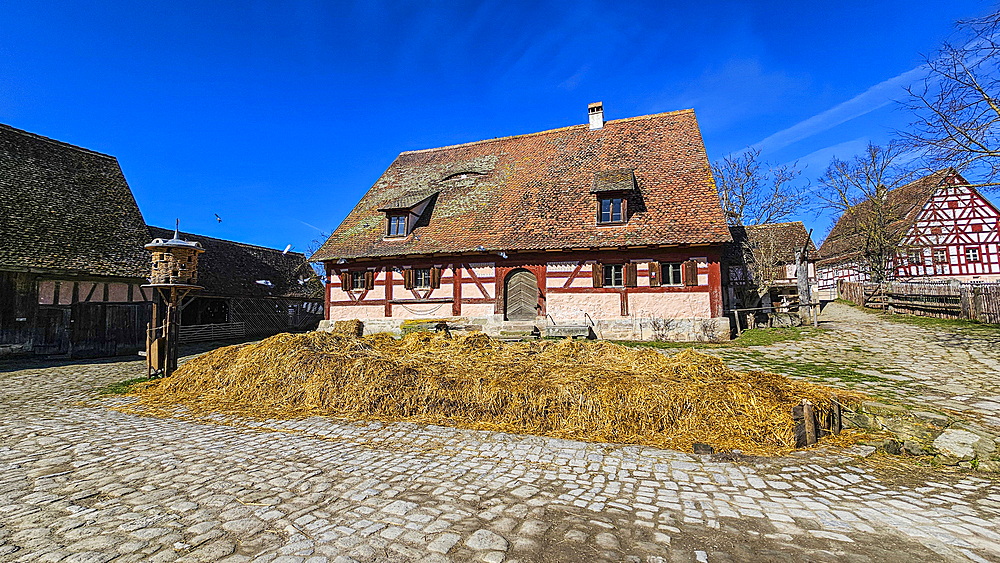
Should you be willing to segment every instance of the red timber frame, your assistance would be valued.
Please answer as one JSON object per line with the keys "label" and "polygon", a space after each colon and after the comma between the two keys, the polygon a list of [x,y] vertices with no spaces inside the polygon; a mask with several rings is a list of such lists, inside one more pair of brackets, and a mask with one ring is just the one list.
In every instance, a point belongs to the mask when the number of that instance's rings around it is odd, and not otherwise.
{"label": "red timber frame", "polygon": [[[712,317],[723,317],[722,279],[720,266],[721,246],[678,246],[678,247],[519,253],[510,252],[506,259],[494,254],[480,254],[358,259],[345,264],[326,262],[327,288],[325,295],[325,316],[329,320],[331,307],[364,305],[384,307],[384,317],[392,317],[393,305],[406,304],[451,304],[451,316],[461,316],[464,304],[493,304],[495,314],[504,314],[504,283],[507,275],[517,269],[525,269],[533,273],[538,281],[540,315],[546,315],[546,299],[549,294],[588,294],[600,293],[621,295],[622,316],[628,315],[628,298],[630,294],[649,293],[708,293]],[[708,263],[698,268],[698,274],[707,275],[708,285],[687,286],[677,285],[623,287],[572,287],[573,281],[582,278],[590,281],[592,274],[590,263],[619,264],[636,261],[638,278],[648,278],[647,261],[668,262],[684,262],[693,257],[705,257]],[[376,281],[376,287],[383,286],[385,298],[380,299],[367,298],[369,291],[349,291],[347,300],[331,301],[331,288],[339,289],[341,271],[373,270],[377,274],[407,268],[425,268],[441,267],[441,288],[451,284],[451,296],[430,298],[431,291],[405,290],[401,274],[396,272],[390,284],[386,276]],[[572,272],[550,272],[546,265],[551,262],[575,262]],[[494,263],[494,276],[477,276],[471,264]],[[414,299],[399,300],[394,297],[397,291],[410,293]],[[463,283],[476,285],[476,291],[463,293]],[[562,283],[549,284],[553,280],[562,280]]]}
{"label": "red timber frame", "polygon": [[[953,176],[951,185],[942,186],[926,202],[913,225],[906,234],[894,259],[893,272],[897,278],[996,275],[1000,274],[1000,212],[974,189],[964,185],[964,180]],[[968,249],[976,249],[978,260],[971,262],[966,259]],[[946,251],[946,261],[935,261],[935,251]],[[910,253],[920,253],[921,258],[918,263],[911,260]]]}

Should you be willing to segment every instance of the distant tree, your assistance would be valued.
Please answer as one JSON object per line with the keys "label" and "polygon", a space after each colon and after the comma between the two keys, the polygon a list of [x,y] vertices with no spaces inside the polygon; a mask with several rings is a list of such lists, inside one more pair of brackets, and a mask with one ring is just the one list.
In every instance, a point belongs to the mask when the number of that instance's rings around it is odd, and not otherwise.
{"label": "distant tree", "polygon": [[930,169],[938,169],[953,166],[962,171],[971,171],[981,183],[973,185],[990,188],[1000,185],[1000,72],[1000,10],[982,18],[957,22],[961,31],[960,44],[944,43],[937,52],[925,59],[928,73],[922,84],[908,88],[909,97],[905,103],[915,117],[908,130],[899,131],[908,147],[921,153]]}
{"label": "distant tree", "polygon": [[817,192],[820,207],[828,209],[839,215],[845,229],[841,234],[850,238],[860,252],[862,262],[858,265],[875,282],[883,282],[903,233],[892,230],[891,224],[897,218],[888,196],[890,191],[906,182],[910,176],[910,172],[898,164],[906,148],[898,142],[891,142],[883,147],[869,143],[864,154],[845,160],[834,158],[819,181],[820,188]]}
{"label": "distant tree", "polygon": [[[735,277],[733,285],[737,298],[743,307],[755,308],[769,305],[765,299],[778,280],[785,277],[782,259],[783,249],[774,229],[759,229],[751,233],[744,231],[745,237],[739,242],[739,263],[735,272],[730,272],[731,277]],[[738,230],[743,227],[733,227]]]}
{"label": "distant tree", "polygon": [[712,166],[718,192],[729,225],[753,225],[780,222],[799,210],[806,200],[802,186],[793,186],[794,181],[802,174],[796,165],[774,165],[760,161],[760,149],[747,148],[742,154],[726,156]]}

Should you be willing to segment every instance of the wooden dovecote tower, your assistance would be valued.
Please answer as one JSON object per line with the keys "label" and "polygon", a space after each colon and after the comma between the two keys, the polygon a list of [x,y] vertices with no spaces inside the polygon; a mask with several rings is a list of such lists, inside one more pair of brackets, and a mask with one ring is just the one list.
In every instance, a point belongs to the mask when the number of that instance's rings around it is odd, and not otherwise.
{"label": "wooden dovecote tower", "polygon": [[177,367],[178,350],[179,305],[192,290],[204,289],[198,285],[198,256],[205,251],[199,242],[182,240],[179,235],[179,219],[172,239],[156,238],[144,247],[152,253],[150,283],[142,287],[156,288],[162,300],[162,308],[154,301],[153,308],[153,320],[147,327],[147,342],[146,351],[148,376],[158,375],[165,376],[170,375]]}

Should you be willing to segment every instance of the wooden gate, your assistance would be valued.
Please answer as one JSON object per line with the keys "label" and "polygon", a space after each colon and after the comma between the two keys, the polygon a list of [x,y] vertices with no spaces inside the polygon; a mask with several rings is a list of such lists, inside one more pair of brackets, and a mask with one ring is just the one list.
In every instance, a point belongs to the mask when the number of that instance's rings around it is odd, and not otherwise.
{"label": "wooden gate", "polygon": [[534,320],[538,313],[539,305],[538,306],[539,294],[537,279],[534,274],[527,270],[519,269],[508,275],[505,284],[505,306],[504,311],[506,320],[520,321],[529,320]]}
{"label": "wooden gate", "polygon": [[146,324],[151,321],[151,303],[112,304],[100,303],[77,303],[72,306],[73,327],[72,331],[73,357],[95,357],[123,355],[134,355],[145,348]]}

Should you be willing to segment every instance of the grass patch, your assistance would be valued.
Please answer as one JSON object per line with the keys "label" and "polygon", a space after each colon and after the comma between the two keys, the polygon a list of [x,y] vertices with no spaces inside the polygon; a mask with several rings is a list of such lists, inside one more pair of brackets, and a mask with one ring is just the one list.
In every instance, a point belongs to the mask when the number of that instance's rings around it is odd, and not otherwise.
{"label": "grass patch", "polygon": [[1000,336],[1000,325],[979,322],[974,320],[958,319],[947,319],[915,315],[886,313],[879,309],[861,306],[849,300],[838,298],[835,302],[853,307],[867,313],[872,314],[886,321],[916,326],[933,330],[965,331],[983,335]]}
{"label": "grass patch", "polygon": [[99,394],[104,396],[113,395],[124,395],[130,393],[133,387],[139,384],[148,382],[153,380],[152,378],[144,377],[139,377],[109,384],[98,390]]}
{"label": "grass patch", "polygon": [[616,341],[616,343],[632,347],[644,347],[666,349],[702,349],[762,346],[767,346],[786,341],[798,341],[819,333],[819,329],[811,327],[788,327],[784,328],[767,328],[746,330],[737,338],[722,342],[700,342],[628,341]]}

